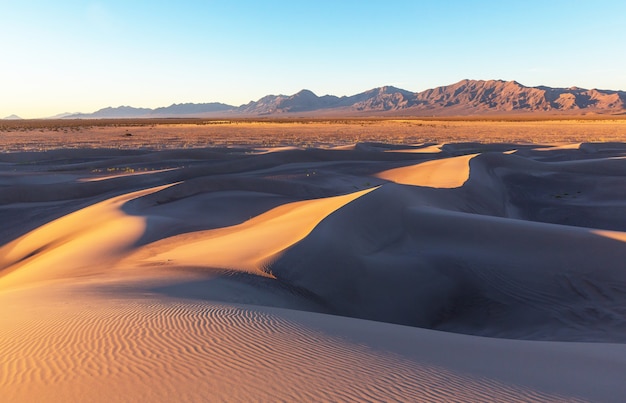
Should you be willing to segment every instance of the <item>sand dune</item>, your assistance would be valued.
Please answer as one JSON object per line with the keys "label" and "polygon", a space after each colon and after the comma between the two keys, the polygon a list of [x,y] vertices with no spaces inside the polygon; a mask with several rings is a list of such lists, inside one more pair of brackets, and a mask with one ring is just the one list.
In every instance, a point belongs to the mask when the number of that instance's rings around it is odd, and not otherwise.
{"label": "sand dune", "polygon": [[564,144],[554,145],[547,147],[543,147],[535,148],[534,151],[547,151],[568,150],[572,150],[579,149],[582,143],[566,143]]}
{"label": "sand dune", "polygon": [[91,273],[95,266],[108,264],[132,245],[141,235],[145,229],[144,219],[137,217],[130,217],[119,211],[120,206],[130,200],[162,189],[170,185],[166,185],[118,196],[68,215],[43,226],[15,240],[0,248],[0,288],[25,282],[46,280],[52,278],[81,276]]}
{"label": "sand dune", "polygon": [[[623,375],[626,371],[626,215],[626,145],[620,143],[559,145],[457,143],[418,148],[380,143],[363,143],[336,149],[272,148],[237,148],[152,151],[72,150],[28,155],[37,165],[19,164],[20,155],[5,156],[0,167],[0,352],[0,394],[6,401],[392,401],[621,401],[626,392]],[[134,172],[142,175],[115,175],[102,180],[102,172]]]}
{"label": "sand dune", "polygon": [[133,176],[140,175],[145,175],[169,171],[177,169],[178,168],[166,168],[168,169],[163,169],[155,171],[134,172],[118,174],[99,176],[101,177],[91,177],[79,180],[82,181],[88,182],[95,181],[99,181],[113,179],[123,177]]}
{"label": "sand dune", "polygon": [[285,204],[235,226],[181,235],[151,244],[130,259],[138,259],[142,262],[160,262],[180,266],[219,268],[248,271],[261,275],[272,275],[263,271],[265,265],[279,254],[308,235],[319,222],[334,211],[374,189],[368,189],[347,195]]}
{"label": "sand dune", "polygon": [[414,146],[410,148],[405,148],[389,150],[388,152],[394,152],[417,153],[437,153],[441,152],[441,147],[443,144],[426,144],[424,145]]}
{"label": "sand dune", "polygon": [[401,184],[417,186],[423,186],[439,188],[454,188],[462,186],[465,181],[470,177],[469,161],[477,154],[460,156],[439,160],[424,162],[414,166],[396,168],[382,172],[377,175],[380,178]]}

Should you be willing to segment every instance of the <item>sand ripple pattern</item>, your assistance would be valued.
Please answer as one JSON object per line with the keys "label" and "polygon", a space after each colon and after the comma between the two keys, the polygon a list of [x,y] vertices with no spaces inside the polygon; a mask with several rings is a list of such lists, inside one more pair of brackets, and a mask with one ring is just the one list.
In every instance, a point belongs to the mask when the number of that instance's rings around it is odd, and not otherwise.
{"label": "sand ripple pattern", "polygon": [[154,300],[124,300],[100,302],[95,298],[72,304],[75,309],[68,309],[66,302],[59,301],[30,309],[31,314],[17,318],[4,314],[0,328],[0,348],[2,352],[0,371],[0,392],[6,401],[202,401],[509,401],[567,401],[555,396],[485,378],[473,376],[405,358],[314,329],[281,317],[277,314],[252,308],[206,303],[167,302]]}

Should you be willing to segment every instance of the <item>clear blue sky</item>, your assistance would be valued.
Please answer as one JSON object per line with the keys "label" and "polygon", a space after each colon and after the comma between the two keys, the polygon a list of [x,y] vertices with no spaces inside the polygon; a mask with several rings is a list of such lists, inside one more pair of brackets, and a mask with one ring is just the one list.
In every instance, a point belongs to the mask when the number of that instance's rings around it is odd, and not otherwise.
{"label": "clear blue sky", "polygon": [[63,112],[91,112],[105,106],[159,107],[182,102],[222,102],[238,105],[268,94],[292,94],[306,87],[318,94],[350,95],[383,85],[393,85],[415,92],[468,78],[516,80],[527,86],[582,87],[626,90],[626,1],[580,0],[505,1],[440,0],[378,1],[354,0],[278,1],[189,1],[139,0],[61,1],[0,0],[0,118],[15,113],[25,118],[44,117]]}

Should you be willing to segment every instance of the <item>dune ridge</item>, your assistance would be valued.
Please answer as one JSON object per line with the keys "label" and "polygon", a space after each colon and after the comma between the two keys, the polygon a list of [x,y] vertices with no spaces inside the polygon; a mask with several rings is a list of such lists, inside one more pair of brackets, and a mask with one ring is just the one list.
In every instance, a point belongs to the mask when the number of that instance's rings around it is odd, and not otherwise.
{"label": "dune ridge", "polygon": [[68,215],[43,226],[3,246],[0,250],[0,286],[9,286],[13,283],[36,281],[52,278],[88,274],[91,265],[108,263],[131,245],[143,232],[145,228],[143,220],[138,217],[130,217],[119,211],[121,205],[130,200],[167,188],[172,185],[164,185],[158,187],[134,192],[109,199]]}
{"label": "dune ridge", "polygon": [[454,157],[438,160],[424,162],[414,166],[397,168],[379,173],[376,176],[399,184],[440,188],[456,188],[462,186],[467,180],[470,174],[469,161],[478,154],[471,154],[462,156]]}
{"label": "dune ridge", "polygon": [[290,203],[275,208],[238,225],[229,227],[181,235],[151,244],[146,251],[138,250],[139,255],[149,256],[145,259],[139,258],[143,262],[166,262],[180,266],[207,267],[250,271],[260,275],[272,275],[263,271],[267,261],[275,259],[278,254],[307,236],[321,220],[344,205],[376,189],[372,188],[342,196]]}

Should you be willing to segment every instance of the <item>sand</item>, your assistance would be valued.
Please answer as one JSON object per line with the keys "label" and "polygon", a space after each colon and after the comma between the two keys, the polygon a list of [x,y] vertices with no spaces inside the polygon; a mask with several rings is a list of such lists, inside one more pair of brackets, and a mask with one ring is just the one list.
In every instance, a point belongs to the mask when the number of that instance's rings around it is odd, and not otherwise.
{"label": "sand", "polygon": [[10,402],[225,401],[567,401],[620,402],[626,394],[626,158],[626,144],[577,142],[548,144],[480,143],[387,144],[365,142],[326,148],[247,146],[163,150],[139,149],[74,149],[0,154],[0,397]]}
{"label": "sand", "polygon": [[626,115],[593,115],[579,116],[528,114],[529,115],[454,117],[399,119],[364,119],[346,118],[324,119],[290,118],[282,120],[271,118],[253,120],[167,119],[129,119],[113,120],[101,119],[81,120],[0,120],[0,151],[43,151],[61,148],[90,148],[107,147],[119,149],[166,149],[251,146],[261,147],[349,147],[357,143],[393,143],[403,151],[424,152],[437,152],[441,144],[479,141],[485,143],[512,143],[550,145],[558,143],[603,142],[623,141],[626,130]]}

